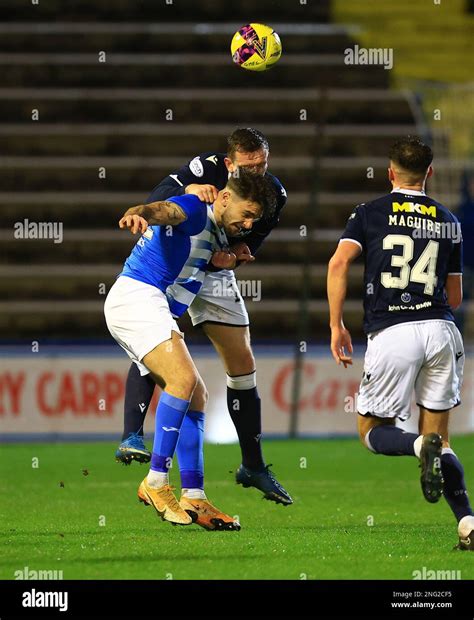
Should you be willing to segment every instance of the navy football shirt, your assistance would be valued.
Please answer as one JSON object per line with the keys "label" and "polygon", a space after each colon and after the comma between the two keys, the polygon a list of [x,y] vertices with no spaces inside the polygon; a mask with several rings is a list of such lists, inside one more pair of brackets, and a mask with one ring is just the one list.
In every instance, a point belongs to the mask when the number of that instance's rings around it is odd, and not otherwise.
{"label": "navy football shirt", "polygon": [[341,239],[351,240],[361,247],[365,261],[364,332],[369,333],[403,322],[437,319],[455,321],[444,290],[447,274],[462,274],[462,245],[461,230],[457,218],[445,207],[423,193],[398,188],[391,193],[368,203],[358,205],[349,218]]}
{"label": "navy football shirt", "polygon": [[[171,196],[184,195],[186,186],[192,184],[213,184],[219,191],[226,186],[229,175],[224,160],[226,156],[224,153],[206,152],[194,157],[190,162],[166,177],[154,188],[146,201],[147,203],[167,199]],[[263,218],[253,224],[251,231],[245,233],[245,237],[229,238],[229,243],[245,241],[254,256],[264,240],[278,224],[281,212],[287,200],[287,192],[277,177],[267,172],[266,176],[272,180],[276,194],[277,202],[275,211],[271,218],[265,219]]]}

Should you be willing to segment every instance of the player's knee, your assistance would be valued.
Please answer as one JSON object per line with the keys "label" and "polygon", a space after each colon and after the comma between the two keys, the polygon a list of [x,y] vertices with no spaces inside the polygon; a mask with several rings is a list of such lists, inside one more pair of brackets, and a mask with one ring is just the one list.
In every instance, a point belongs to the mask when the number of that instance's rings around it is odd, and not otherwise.
{"label": "player's knee", "polygon": [[242,362],[245,367],[245,371],[248,373],[254,372],[255,368],[255,359],[253,355],[253,353],[250,347],[248,347],[245,351],[245,352],[242,358]]}
{"label": "player's knee", "polygon": [[187,400],[191,400],[191,399],[200,379],[198,374],[192,371],[183,372],[175,379],[169,380],[167,383],[167,390],[174,394],[180,394],[180,397]]}
{"label": "player's knee", "polygon": [[200,377],[199,380],[194,391],[192,399],[192,409],[199,411],[205,411],[207,403],[209,398],[209,394],[205,385]]}
{"label": "player's knee", "polygon": [[359,425],[358,430],[359,435],[359,439],[362,445],[371,452],[376,453],[376,451],[370,442],[370,433],[374,427],[367,428],[367,425]]}
{"label": "player's knee", "polygon": [[249,374],[255,371],[255,359],[250,345],[240,349],[237,353],[233,354],[232,357],[227,359],[227,367],[229,375],[234,376]]}
{"label": "player's knee", "polygon": [[376,453],[376,452],[370,443],[369,436],[370,436],[370,432],[371,428],[369,430],[359,431],[359,438],[362,445],[371,452]]}
{"label": "player's knee", "polygon": [[360,442],[361,442],[363,446],[367,448],[366,437],[367,434],[370,430],[366,422],[366,418],[365,418],[360,414],[358,414],[358,419],[357,428]]}
{"label": "player's knee", "polygon": [[362,444],[365,447],[367,447],[367,445],[365,441],[366,431],[364,430],[359,429],[359,439]]}

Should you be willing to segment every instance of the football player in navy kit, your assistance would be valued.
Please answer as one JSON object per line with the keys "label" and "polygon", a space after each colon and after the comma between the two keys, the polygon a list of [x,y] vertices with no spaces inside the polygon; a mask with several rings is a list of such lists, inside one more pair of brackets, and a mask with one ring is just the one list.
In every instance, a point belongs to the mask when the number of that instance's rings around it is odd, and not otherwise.
{"label": "football player in navy kit", "polygon": [[[345,366],[351,363],[352,346],[350,334],[343,322],[343,310],[349,266],[362,252],[365,262],[364,330],[368,336],[363,375],[358,396],[358,430],[361,441],[374,453],[393,456],[410,455],[420,458],[422,492],[427,501],[435,503],[443,493],[458,523],[459,549],[474,550],[474,520],[465,484],[463,467],[450,446],[448,428],[450,413],[460,402],[464,355],[462,338],[454,322],[453,312],[462,302],[462,240],[458,221],[448,209],[424,193],[425,181],[432,173],[432,150],[418,138],[409,136],[396,142],[391,149],[388,175],[393,188],[391,193],[357,207],[351,215],[328,268],[328,297],[330,309],[331,350],[336,362]],[[409,419],[413,390],[420,411],[419,434],[405,432],[395,426],[396,419]]]}
{"label": "football player in navy kit", "polygon": [[[279,483],[264,461],[261,446],[261,408],[256,381],[256,366],[250,342],[249,317],[233,271],[240,263],[251,261],[266,237],[278,223],[280,213],[286,202],[286,191],[278,179],[267,172],[269,149],[268,141],[260,131],[252,128],[238,128],[229,136],[227,153],[204,153],[195,157],[187,164],[161,181],[153,190],[146,202],[165,200],[173,196],[193,194],[205,203],[212,204],[232,173],[237,174],[239,169],[266,176],[273,184],[277,197],[276,208],[272,216],[256,222],[250,232],[244,229],[236,230],[234,238],[229,238],[229,252],[216,252],[211,260],[202,288],[188,310],[193,324],[201,326],[220,356],[227,374],[227,397],[228,409],[238,434],[242,455],[242,463],[236,473],[236,481],[246,487],[253,486],[262,491],[267,499],[286,505],[293,503],[291,497]],[[156,385],[146,377],[142,377],[136,365],[132,363],[126,382],[124,434],[116,455],[117,460],[127,464],[133,460],[148,462],[150,455],[143,442],[143,422]]]}

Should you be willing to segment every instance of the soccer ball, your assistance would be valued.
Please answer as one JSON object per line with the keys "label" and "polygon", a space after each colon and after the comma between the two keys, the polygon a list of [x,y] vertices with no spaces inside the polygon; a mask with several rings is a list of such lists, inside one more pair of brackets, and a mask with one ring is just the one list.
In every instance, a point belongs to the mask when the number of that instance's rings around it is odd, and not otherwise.
{"label": "soccer ball", "polygon": [[272,67],[279,59],[282,53],[282,45],[278,34],[270,27],[264,24],[253,23],[242,26],[233,37],[231,44],[231,50],[233,61],[242,68],[253,71],[263,71]]}

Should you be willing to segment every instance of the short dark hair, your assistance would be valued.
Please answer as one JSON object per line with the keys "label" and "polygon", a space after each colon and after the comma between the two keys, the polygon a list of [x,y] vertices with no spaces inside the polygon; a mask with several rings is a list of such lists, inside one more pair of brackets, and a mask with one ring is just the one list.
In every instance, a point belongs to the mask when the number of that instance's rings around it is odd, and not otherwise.
{"label": "short dark hair", "polygon": [[425,174],[433,159],[433,153],[430,147],[426,144],[417,136],[410,136],[410,135],[396,141],[392,146],[389,153],[390,160],[400,165],[405,170],[414,174]]}
{"label": "short dark hair", "polygon": [[269,146],[268,141],[264,134],[258,130],[253,128],[236,128],[227,139],[227,153],[231,160],[236,151],[242,151],[247,153],[251,153],[263,149],[269,150]]}
{"label": "short dark hair", "polygon": [[231,174],[226,185],[242,199],[257,203],[262,207],[262,219],[270,219],[274,213],[276,206],[276,191],[274,185],[268,176],[257,175],[247,171],[242,167],[237,169],[236,173]]}

